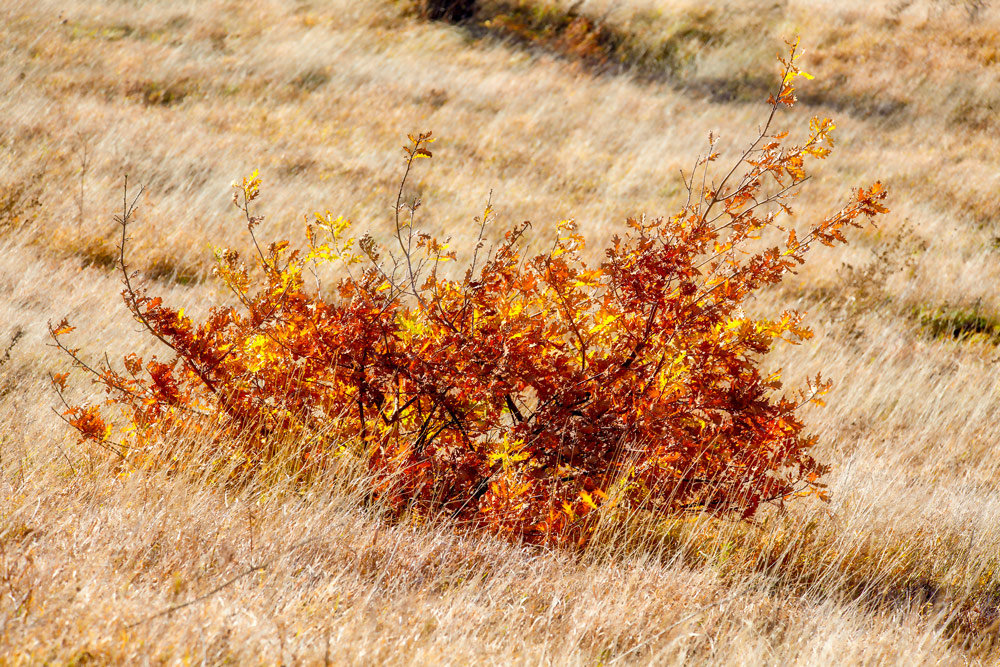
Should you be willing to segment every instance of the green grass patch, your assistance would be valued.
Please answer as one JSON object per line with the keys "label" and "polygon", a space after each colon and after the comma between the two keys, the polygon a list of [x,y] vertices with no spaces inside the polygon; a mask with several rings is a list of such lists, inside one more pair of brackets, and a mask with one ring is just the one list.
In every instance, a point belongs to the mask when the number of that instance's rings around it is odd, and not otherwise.
{"label": "green grass patch", "polygon": [[981,312],[978,304],[970,308],[945,306],[934,308],[920,307],[915,310],[914,315],[926,332],[934,338],[950,338],[962,341],[972,340],[989,342],[995,345],[1000,344],[1000,319],[996,315]]}

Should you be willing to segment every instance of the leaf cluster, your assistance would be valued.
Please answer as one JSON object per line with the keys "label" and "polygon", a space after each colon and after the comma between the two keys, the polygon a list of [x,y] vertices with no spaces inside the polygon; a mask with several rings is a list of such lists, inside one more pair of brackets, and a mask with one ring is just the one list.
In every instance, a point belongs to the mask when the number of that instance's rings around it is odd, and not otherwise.
{"label": "leaf cluster", "polygon": [[[807,180],[806,162],[827,157],[833,145],[831,120],[812,119],[807,140],[796,145],[770,127],[780,108],[793,106],[799,50],[791,43],[765,124],[731,168],[717,171],[717,137],[686,178],[687,200],[671,217],[630,219],[596,265],[586,261],[585,241],[572,221],[558,222],[546,251],[532,255],[524,249],[530,223],[516,225],[490,246],[486,229],[496,222],[490,204],[476,220],[480,234],[463,271],[442,270],[458,257],[448,244],[415,228],[419,201],[404,202],[404,185],[417,160],[431,157],[431,133],[411,135],[395,207],[393,243],[383,248],[371,236],[353,237],[351,222],[326,212],[307,223],[305,248],[293,250],[287,241],[258,243],[260,176],[256,173],[234,185],[234,203],[244,218],[252,244],[250,255],[218,248],[216,275],[234,294],[234,305],[217,306],[200,322],[148,294],[126,262],[127,231],[136,201],[123,200],[119,254],[125,303],[135,320],[172,353],[168,361],[127,354],[119,371],[109,362],[91,366],[61,340],[72,328],[64,322],[51,329],[54,340],[107,391],[107,403],[124,411],[116,428],[100,406],[66,406],[64,416],[82,435],[128,458],[177,423],[202,424],[220,446],[236,438],[249,462],[266,461],[279,437],[301,442],[302,467],[329,457],[348,457],[368,467],[371,495],[395,513],[446,514],[461,522],[534,543],[585,543],[603,520],[642,512],[664,517],[694,511],[752,516],[762,504],[824,491],[820,478],[828,468],[809,454],[814,443],[796,412],[830,388],[819,376],[798,394],[783,394],[780,374],[761,372],[761,359],[779,339],[796,342],[812,335],[796,311],[755,319],[744,312],[746,301],[795,270],[815,245],[845,243],[844,231],[885,212],[882,183],[854,190],[842,207],[800,232],[786,223],[795,190]],[[330,287],[307,279],[325,267],[336,269],[339,280]],[[53,378],[61,396],[66,376]],[[782,242],[765,242],[777,230]]]}

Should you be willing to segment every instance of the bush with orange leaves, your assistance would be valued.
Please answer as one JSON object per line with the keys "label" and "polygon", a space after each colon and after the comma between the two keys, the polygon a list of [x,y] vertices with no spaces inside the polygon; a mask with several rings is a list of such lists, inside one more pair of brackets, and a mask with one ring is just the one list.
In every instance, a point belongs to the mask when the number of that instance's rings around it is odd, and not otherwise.
{"label": "bush with orange leaves", "polygon": [[[234,294],[234,306],[218,306],[200,323],[149,294],[126,263],[126,246],[135,200],[123,202],[119,264],[124,277],[124,300],[133,317],[172,353],[169,362],[128,355],[120,372],[107,363],[91,366],[61,341],[72,328],[64,321],[51,329],[54,340],[106,388],[108,404],[122,410],[118,420],[108,419],[105,406],[66,404],[65,417],[83,436],[129,459],[178,424],[202,429],[220,450],[237,447],[251,469],[271,456],[279,440],[298,442],[302,468],[342,456],[364,464],[369,494],[396,516],[446,513],[457,521],[530,542],[583,544],[604,517],[639,511],[667,517],[692,510],[751,517],[762,505],[812,493],[824,495],[820,477],[828,469],[809,454],[816,440],[806,434],[796,410],[829,388],[819,377],[796,395],[783,395],[778,374],[762,374],[759,362],[779,338],[795,342],[811,335],[795,311],[755,320],[741,308],[747,299],[790,274],[816,244],[845,243],[844,231],[886,212],[882,183],[854,190],[842,208],[800,232],[780,225],[790,212],[788,200],[806,179],[805,162],[829,155],[833,122],[813,118],[806,141],[795,146],[771,127],[778,111],[795,103],[793,81],[799,76],[797,42],[782,59],[782,77],[762,130],[731,168],[715,174],[715,139],[687,181],[688,199],[672,217],[631,219],[623,236],[613,238],[598,266],[584,261],[584,240],[569,221],[558,223],[549,251],[529,257],[522,249],[528,223],[511,228],[495,246],[486,248],[484,231],[492,218],[489,206],[478,220],[479,238],[463,271],[444,273],[445,262],[457,260],[446,244],[414,228],[417,203],[403,202],[403,186],[417,159],[431,157],[429,133],[411,137],[397,201],[393,244],[383,249],[369,236],[353,239],[349,221],[321,213],[308,226],[306,247],[293,251],[287,242],[258,245],[253,207],[262,186],[256,173],[235,186],[234,202],[243,213],[252,242],[250,265],[234,250],[219,250],[217,275]],[[323,265],[339,266],[339,282],[327,294],[306,277]],[[769,248],[761,236],[779,230],[782,241]],[[66,375],[53,379],[63,397]]]}

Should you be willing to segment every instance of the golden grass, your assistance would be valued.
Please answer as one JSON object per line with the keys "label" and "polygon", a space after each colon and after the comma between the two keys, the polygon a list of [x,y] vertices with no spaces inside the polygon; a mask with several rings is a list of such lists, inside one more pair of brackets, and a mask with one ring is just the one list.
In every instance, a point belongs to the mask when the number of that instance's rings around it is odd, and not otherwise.
{"label": "golden grass", "polygon": [[[573,58],[417,19],[406,2],[157,2],[101,4],[45,0],[11,5],[0,31],[5,96],[0,99],[0,345],[21,327],[26,333],[0,371],[0,662],[415,663],[560,663],[900,664],[994,662],[1000,603],[1000,383],[996,348],[986,340],[932,339],[912,317],[914,307],[974,307],[995,318],[1000,174],[997,129],[1000,16],[993,6],[970,21],[963,3],[790,2],[741,12],[722,2],[590,0],[579,8],[652,44],[693,23],[720,37],[691,51],[672,78],[600,72]],[[680,177],[715,129],[732,152],[756,127],[762,106],[745,100],[771,68],[779,36],[800,30],[816,82],[801,87],[808,106],[782,120],[801,128],[810,112],[837,117],[839,148],[804,190],[797,209],[805,216],[829,209],[853,185],[883,177],[892,190],[892,218],[845,249],[819,254],[801,275],[753,305],[766,310],[792,304],[812,312],[819,334],[805,345],[778,349],[766,363],[783,367],[790,386],[821,369],[837,382],[827,408],[807,412],[831,472],[831,504],[794,503],[751,526],[699,519],[657,529],[658,539],[611,532],[584,555],[530,550],[434,525],[385,526],[335,476],[305,490],[283,482],[227,490],[199,475],[144,468],[122,476],[106,453],[76,446],[51,409],[46,373],[64,370],[67,362],[45,346],[44,322],[70,315],[85,355],[156,350],[128,321],[109,262],[123,173],[148,187],[135,230],[136,263],[157,275],[163,298],[194,312],[225,296],[207,281],[211,246],[245,243],[228,191],[229,182],[259,166],[264,177],[265,235],[299,237],[302,213],[328,208],[385,234],[405,131],[431,129],[441,138],[412,183],[424,200],[423,225],[463,243],[491,188],[503,224],[531,218],[540,237],[554,220],[574,216],[596,250],[631,213],[669,214],[682,188]],[[901,238],[885,277],[844,272],[842,261],[863,268],[891,240]]]}

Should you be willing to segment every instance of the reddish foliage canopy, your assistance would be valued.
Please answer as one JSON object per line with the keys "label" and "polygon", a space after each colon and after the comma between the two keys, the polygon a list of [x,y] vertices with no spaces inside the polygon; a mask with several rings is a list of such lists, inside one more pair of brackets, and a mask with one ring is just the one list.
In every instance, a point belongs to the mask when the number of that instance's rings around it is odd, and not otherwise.
{"label": "reddish foliage canopy", "polygon": [[[416,204],[404,204],[402,183],[396,204],[394,248],[380,248],[369,235],[354,241],[348,220],[318,213],[308,226],[307,247],[299,252],[283,241],[261,248],[254,231],[261,219],[250,211],[262,184],[256,173],[235,186],[234,204],[243,212],[255,248],[251,267],[233,250],[218,250],[218,275],[237,297],[238,307],[217,307],[200,323],[147,294],[125,262],[126,230],[136,201],[123,203],[120,257],[126,304],[135,319],[174,353],[169,362],[126,356],[122,372],[108,365],[88,366],[60,340],[71,328],[64,322],[51,330],[56,342],[107,389],[107,402],[124,410],[123,436],[116,440],[99,407],[67,405],[65,417],[85,437],[128,457],[178,422],[212,424],[219,447],[237,437],[249,462],[265,459],[280,436],[300,441],[303,465],[329,456],[361,459],[372,475],[370,493],[396,512],[445,512],[459,520],[527,541],[584,543],[604,516],[639,510],[665,516],[692,510],[752,516],[763,503],[823,491],[819,478],[827,469],[808,453],[816,440],[806,435],[795,411],[829,387],[818,378],[794,399],[778,393],[782,382],[757,367],[776,340],[801,340],[812,335],[793,310],[768,319],[750,319],[741,307],[747,298],[793,271],[814,245],[844,243],[843,230],[886,212],[882,183],[855,190],[843,207],[800,234],[781,226],[790,197],[806,177],[805,160],[826,157],[832,147],[832,121],[813,118],[807,141],[797,146],[770,129],[777,110],[793,105],[798,53],[794,44],[783,60],[782,80],[758,137],[719,181],[712,180],[715,140],[690,177],[687,202],[673,217],[629,220],[627,234],[613,239],[598,267],[583,259],[584,241],[570,221],[559,222],[550,251],[527,257],[521,247],[528,223],[512,228],[496,246],[486,249],[483,232],[492,217],[489,206],[478,221],[480,240],[460,278],[444,277],[440,266],[457,259],[445,243],[413,229]],[[326,264],[339,265],[342,276],[331,294],[307,286],[306,273]],[[410,137],[403,184],[417,159],[431,157],[429,133]],[[766,248],[760,236],[779,229],[785,242]],[[61,397],[65,375],[54,378]]]}

